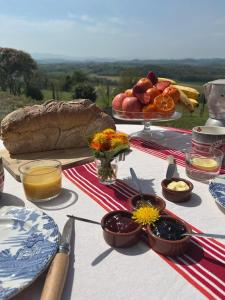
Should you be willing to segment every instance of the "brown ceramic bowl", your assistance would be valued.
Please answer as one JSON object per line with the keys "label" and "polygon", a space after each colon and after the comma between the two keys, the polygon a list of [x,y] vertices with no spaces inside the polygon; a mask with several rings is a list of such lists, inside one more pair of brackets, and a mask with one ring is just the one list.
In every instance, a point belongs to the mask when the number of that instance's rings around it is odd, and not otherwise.
{"label": "brown ceramic bowl", "polygon": [[[188,180],[181,178],[174,178],[176,177],[169,179],[164,179],[161,183],[162,189],[162,193],[165,198],[170,201],[175,203],[187,201],[190,199],[192,192],[193,188],[193,184]],[[184,181],[189,187],[189,189],[185,191],[175,191],[167,188],[168,184],[173,181]]]}
{"label": "brown ceramic bowl", "polygon": [[130,211],[116,210],[110,212],[103,216],[102,220],[101,221],[101,225],[103,229],[103,236],[105,240],[111,247],[120,248],[124,248],[129,247],[139,242],[141,233],[142,231],[142,226],[138,224],[137,223],[137,227],[133,230],[125,233],[117,232],[109,230],[106,226],[107,221],[113,217],[114,216],[119,214],[120,216],[125,217],[131,218],[132,215]]}
{"label": "brown ceramic bowl", "polygon": [[[154,234],[150,225],[147,225],[146,230],[148,238],[148,241],[152,249],[158,253],[167,256],[175,256],[183,254],[187,249],[189,245],[190,240],[190,236],[183,237],[182,239],[176,240],[169,240],[159,237]],[[161,216],[160,219],[172,221],[170,220],[173,220],[183,225],[188,233],[191,233],[191,228],[187,223],[183,221],[170,216]]]}
{"label": "brown ceramic bowl", "polygon": [[[157,208],[158,208],[159,211],[163,211],[166,205],[165,201],[161,198],[155,195],[147,194],[143,194],[143,197],[146,202]],[[132,210],[138,207],[138,202],[141,201],[141,197],[140,194],[137,194],[133,196],[128,200],[129,205]]]}

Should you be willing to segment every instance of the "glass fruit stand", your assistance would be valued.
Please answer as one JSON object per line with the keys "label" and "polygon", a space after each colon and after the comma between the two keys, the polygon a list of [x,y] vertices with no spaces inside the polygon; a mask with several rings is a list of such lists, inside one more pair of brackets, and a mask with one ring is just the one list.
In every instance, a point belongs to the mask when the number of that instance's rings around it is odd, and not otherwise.
{"label": "glass fruit stand", "polygon": [[130,137],[141,138],[146,140],[157,141],[164,139],[164,135],[163,131],[157,130],[153,130],[152,131],[151,126],[153,122],[163,122],[170,121],[178,119],[182,116],[182,113],[176,111],[172,112],[169,114],[162,114],[155,112],[148,113],[140,112],[128,112],[112,109],[113,117],[118,120],[125,121],[130,123],[135,122],[139,122],[143,124],[143,128],[141,131],[135,132],[130,134]]}

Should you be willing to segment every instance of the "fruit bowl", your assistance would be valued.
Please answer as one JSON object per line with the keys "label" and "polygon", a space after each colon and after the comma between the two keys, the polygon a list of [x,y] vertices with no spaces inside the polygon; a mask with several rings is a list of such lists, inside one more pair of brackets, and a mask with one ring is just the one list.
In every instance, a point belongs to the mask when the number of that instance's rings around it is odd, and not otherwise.
{"label": "fruit bowl", "polygon": [[175,120],[181,117],[181,113],[177,112],[177,107],[181,106],[185,108],[190,112],[194,112],[194,108],[198,106],[198,102],[199,92],[193,88],[177,85],[175,81],[167,78],[160,78],[153,72],[149,72],[146,77],[141,78],[130,88],[115,95],[112,101],[113,117],[119,120],[131,122],[140,122],[144,123],[144,129],[137,133],[131,135],[133,136],[142,137],[146,139],[156,140],[164,138],[164,134],[151,131],[150,128],[151,122],[156,121],[166,121]]}
{"label": "fruit bowl", "polygon": [[149,113],[141,112],[132,112],[128,113],[124,111],[112,109],[112,113],[114,118],[120,120],[130,122],[138,122],[143,123],[144,127],[142,130],[131,134],[130,136],[133,137],[137,137],[147,139],[154,141],[160,140],[164,138],[164,136],[163,132],[156,131],[152,131],[151,128],[152,122],[162,122],[174,120],[179,119],[182,115],[182,113],[175,111],[166,114],[162,114],[158,112],[147,112]]}

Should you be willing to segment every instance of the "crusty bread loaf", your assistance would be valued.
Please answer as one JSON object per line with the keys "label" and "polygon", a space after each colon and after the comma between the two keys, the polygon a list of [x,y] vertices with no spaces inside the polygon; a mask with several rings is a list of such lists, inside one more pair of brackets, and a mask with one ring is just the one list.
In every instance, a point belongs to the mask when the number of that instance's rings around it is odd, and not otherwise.
{"label": "crusty bread loaf", "polygon": [[27,106],[14,111],[6,116],[1,123],[1,137],[5,146],[11,154],[27,153],[44,151],[56,149],[64,149],[78,147],[84,147],[88,145],[88,138],[97,131],[100,131],[106,128],[111,128],[115,129],[115,124],[112,118],[106,114],[92,102],[86,99],[74,100],[69,102],[55,101],[51,101],[41,105]]}

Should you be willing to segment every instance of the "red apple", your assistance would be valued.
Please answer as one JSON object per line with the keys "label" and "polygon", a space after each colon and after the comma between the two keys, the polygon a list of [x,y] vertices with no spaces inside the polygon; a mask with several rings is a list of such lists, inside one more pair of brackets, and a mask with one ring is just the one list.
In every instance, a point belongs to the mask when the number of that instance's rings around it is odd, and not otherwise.
{"label": "red apple", "polygon": [[159,90],[164,91],[164,89],[166,89],[169,85],[170,87],[171,82],[166,80],[165,81],[161,81],[156,84],[156,86]]}
{"label": "red apple", "polygon": [[147,92],[143,93],[136,93],[135,95],[138,100],[144,105],[149,104],[150,100],[150,98],[148,94],[147,93]]}
{"label": "red apple", "polygon": [[125,93],[121,93],[117,94],[114,98],[112,102],[112,108],[117,111],[121,111],[122,109],[122,104],[124,100],[127,96]]}
{"label": "red apple", "polygon": [[144,77],[144,78],[139,79],[134,88],[134,93],[137,92],[137,93],[141,93],[145,92],[145,91],[153,86],[152,82],[148,78]]}
{"label": "red apple", "polygon": [[135,114],[142,111],[142,106],[139,100],[135,97],[126,97],[123,101],[122,105],[122,109],[125,113],[127,117],[133,118],[137,117],[138,114]]}

